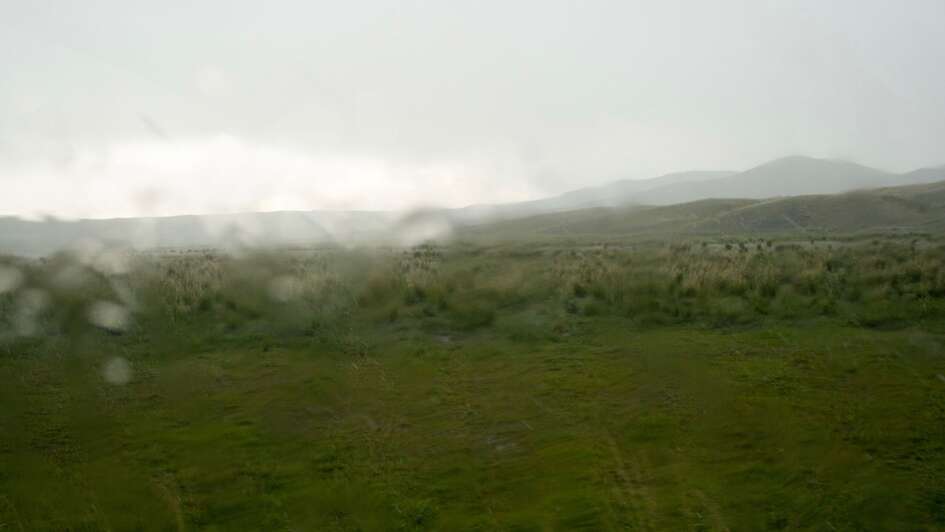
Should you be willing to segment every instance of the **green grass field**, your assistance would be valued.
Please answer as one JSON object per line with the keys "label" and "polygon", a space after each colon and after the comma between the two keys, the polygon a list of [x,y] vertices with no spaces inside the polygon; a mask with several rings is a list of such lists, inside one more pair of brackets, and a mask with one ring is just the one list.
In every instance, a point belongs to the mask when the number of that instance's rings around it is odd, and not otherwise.
{"label": "green grass field", "polygon": [[[0,299],[5,334],[0,363],[0,530],[940,530],[945,528],[945,249],[935,243],[862,241],[849,246],[783,245],[758,241],[625,248],[428,248],[379,254],[347,252],[234,259],[183,256],[146,259],[118,269],[59,257],[37,266],[10,260],[21,280]],[[129,321],[89,325],[84,308],[100,299],[126,307]]]}

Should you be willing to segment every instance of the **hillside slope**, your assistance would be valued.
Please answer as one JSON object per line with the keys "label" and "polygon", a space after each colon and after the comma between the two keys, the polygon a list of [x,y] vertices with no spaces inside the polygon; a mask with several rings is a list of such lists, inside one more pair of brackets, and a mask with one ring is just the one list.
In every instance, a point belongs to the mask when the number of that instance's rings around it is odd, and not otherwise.
{"label": "hillside slope", "polygon": [[831,194],[866,188],[895,184],[895,175],[852,163],[802,157],[787,157],[770,162],[731,176],[697,183],[667,185],[641,193],[634,198],[637,203],[653,205],[675,204],[709,198],[765,198],[805,194]]}
{"label": "hillside slope", "polygon": [[796,232],[834,232],[845,233],[863,230],[885,230],[901,228],[917,228],[933,220],[934,216],[923,204],[894,196],[863,193],[849,193],[838,195],[802,196],[762,202],[729,211],[713,219],[704,220],[688,229],[692,232],[699,233],[719,232],[723,233]]}
{"label": "hillside slope", "polygon": [[196,247],[224,247],[246,245],[278,245],[305,244],[351,240],[388,230],[397,218],[388,213],[354,211],[346,212],[287,212],[280,212],[138,218],[104,219],[71,221],[52,219],[36,221],[8,217],[0,219],[0,252],[28,255],[42,255],[91,243],[110,245],[128,245],[141,249],[169,247],[177,248]]}
{"label": "hillside slope", "polygon": [[620,207],[632,205],[671,205],[707,199],[758,199],[802,195],[835,194],[859,190],[915,184],[921,184],[945,180],[945,167],[923,168],[903,174],[890,173],[850,162],[799,156],[791,156],[774,160],[741,172],[721,171],[680,172],[644,180],[623,180],[600,186],[579,189],[545,199],[508,204],[471,206],[450,211],[450,216],[459,224],[475,224],[592,207]]}
{"label": "hillside slope", "polygon": [[603,185],[578,189],[555,196],[536,200],[505,204],[487,205],[475,205],[448,211],[449,216],[458,224],[476,224],[488,221],[495,221],[572,210],[600,207],[616,207],[634,204],[641,193],[664,187],[712,181],[735,175],[734,171],[689,171],[667,174],[656,178],[633,180],[621,180]]}
{"label": "hillside slope", "polygon": [[945,181],[939,183],[885,188],[828,195],[809,195],[759,200],[753,199],[712,199],[659,207],[599,208],[543,215],[468,228],[461,235],[482,240],[506,240],[576,236],[601,238],[640,235],[715,235],[771,233],[850,233],[859,231],[912,230],[945,230]]}
{"label": "hillside slope", "polygon": [[720,215],[732,209],[754,204],[756,200],[732,199],[710,199],[684,204],[658,207],[636,206],[613,208],[600,207],[559,213],[552,213],[476,226],[460,229],[460,237],[481,240],[515,240],[554,237],[586,237],[640,234],[663,234],[683,231],[691,225],[699,223],[708,218]]}

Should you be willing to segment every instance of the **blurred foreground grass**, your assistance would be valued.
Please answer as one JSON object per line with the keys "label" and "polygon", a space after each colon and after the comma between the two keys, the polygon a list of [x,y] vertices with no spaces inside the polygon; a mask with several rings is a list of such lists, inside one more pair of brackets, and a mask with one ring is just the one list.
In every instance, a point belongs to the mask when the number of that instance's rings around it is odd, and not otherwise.
{"label": "blurred foreground grass", "polygon": [[757,242],[749,244],[566,249],[438,249],[255,256],[238,259],[195,254],[115,262],[108,257],[58,257],[40,264],[9,260],[0,316],[5,324],[0,370],[0,530],[582,530],[945,529],[945,335],[942,249],[908,242],[867,243],[832,248]]}

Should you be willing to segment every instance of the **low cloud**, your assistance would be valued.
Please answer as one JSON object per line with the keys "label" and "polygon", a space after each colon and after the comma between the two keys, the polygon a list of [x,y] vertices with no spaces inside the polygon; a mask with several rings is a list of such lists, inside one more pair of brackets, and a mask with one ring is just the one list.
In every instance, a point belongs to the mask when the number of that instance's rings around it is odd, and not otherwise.
{"label": "low cloud", "polygon": [[[75,147],[67,160],[0,162],[0,172],[9,177],[0,205],[0,214],[30,216],[50,214],[65,218],[187,214],[252,211],[333,209],[400,210],[432,206],[456,207],[475,203],[520,200],[539,196],[543,191],[529,180],[527,169],[513,161],[497,165],[494,160],[482,164],[446,161],[396,162],[352,156],[321,156],[289,148],[252,142],[231,135],[176,140],[152,140],[117,142],[100,146]],[[43,204],[42,213],[29,207]]]}

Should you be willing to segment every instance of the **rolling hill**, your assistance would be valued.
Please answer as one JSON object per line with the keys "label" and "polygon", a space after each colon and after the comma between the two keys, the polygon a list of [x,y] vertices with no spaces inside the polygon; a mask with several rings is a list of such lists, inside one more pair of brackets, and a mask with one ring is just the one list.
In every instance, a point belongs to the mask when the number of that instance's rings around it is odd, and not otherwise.
{"label": "rolling hill", "polygon": [[639,198],[648,191],[694,183],[710,182],[735,175],[737,172],[723,171],[690,171],[667,174],[656,178],[634,180],[626,179],[599,186],[578,189],[555,196],[531,201],[492,205],[477,205],[451,210],[448,214],[458,223],[478,223],[484,220],[500,220],[549,213],[596,207],[616,207],[639,203]]}
{"label": "rolling hill", "polygon": [[284,245],[339,241],[356,241],[369,235],[386,231],[392,226],[396,217],[389,213],[358,211],[336,212],[300,212],[276,212],[137,218],[103,219],[69,221],[53,219],[34,221],[9,217],[0,219],[0,252],[28,255],[42,255],[95,242],[104,245],[132,246],[139,249],[161,248],[228,247],[247,245]]}
{"label": "rolling hill", "polygon": [[870,188],[895,184],[895,175],[852,163],[804,157],[787,157],[761,165],[740,173],[704,182],[668,185],[642,193],[635,198],[636,203],[655,205],[675,204],[709,198],[764,198],[805,194],[834,194],[862,188]]}
{"label": "rolling hill", "polygon": [[618,181],[601,186],[582,188],[549,198],[525,202],[494,205],[478,205],[451,211],[450,215],[459,223],[477,223],[484,219],[501,220],[541,214],[596,207],[618,207],[632,205],[669,205],[707,199],[759,199],[786,196],[818,194],[834,194],[864,189],[926,183],[945,180],[945,167],[925,168],[902,174],[890,173],[850,162],[801,156],[790,156],[771,161],[741,172],[721,171],[698,171],[674,173],[651,179]]}
{"label": "rolling hill", "polygon": [[883,188],[835,194],[793,196],[769,199],[711,199],[666,206],[632,206],[617,208],[597,208],[542,215],[467,228],[459,234],[474,240],[519,240],[562,237],[598,238],[638,236],[766,234],[781,233],[854,233],[860,231],[926,230],[945,230],[945,180],[937,183]]}

